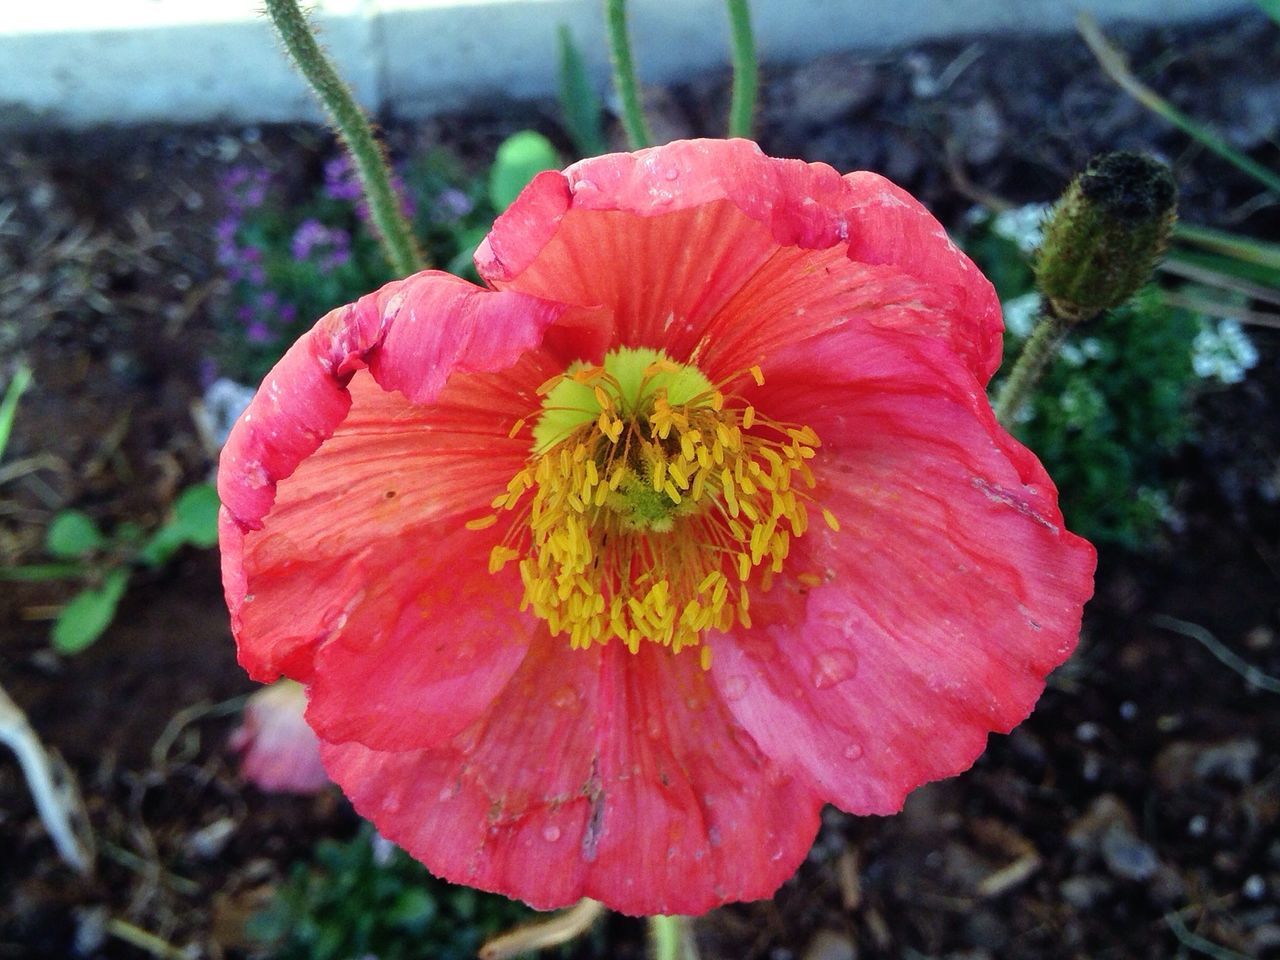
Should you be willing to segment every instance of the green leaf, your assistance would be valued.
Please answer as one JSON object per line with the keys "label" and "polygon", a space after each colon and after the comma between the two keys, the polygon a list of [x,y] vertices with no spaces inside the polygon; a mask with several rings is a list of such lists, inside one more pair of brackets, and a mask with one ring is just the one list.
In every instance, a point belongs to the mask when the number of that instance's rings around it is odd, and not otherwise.
{"label": "green leaf", "polygon": [[1257,5],[1278,24],[1280,24],[1280,0],[1256,0]]}
{"label": "green leaf", "polygon": [[117,606],[128,583],[128,572],[123,569],[116,569],[109,572],[102,586],[84,590],[78,594],[64,607],[53,628],[52,642],[54,649],[63,654],[78,653],[89,646],[100,637],[114,619]]}
{"label": "green leaf", "polygon": [[559,28],[559,100],[566,128],[582,156],[593,156],[606,152],[607,146],[601,122],[601,102],[588,78],[584,62],[568,27],[562,24]]}
{"label": "green leaf", "polygon": [[173,524],[179,528],[187,543],[202,548],[208,548],[218,545],[218,517],[220,502],[216,489],[210,484],[197,484],[185,490],[175,503]]}
{"label": "green leaf", "polygon": [[140,563],[155,567],[164,565],[182,546],[190,544],[202,548],[216,546],[218,538],[217,516],[220,504],[215,488],[208,484],[198,484],[185,490],[175,502],[171,518],[152,535],[138,553]]}
{"label": "green leaf", "polygon": [[73,510],[64,510],[55,517],[46,534],[46,548],[51,555],[63,559],[73,559],[82,558],[99,549],[106,543],[106,539],[92,519],[84,512]]}
{"label": "green leaf", "polygon": [[30,369],[23,365],[17,368],[0,402],[0,457],[2,459],[10,437],[19,399],[31,384],[32,376]]}
{"label": "green leaf", "polygon": [[419,931],[426,927],[437,913],[437,907],[434,899],[423,889],[411,887],[400,892],[383,919],[386,923],[413,931]]}
{"label": "green leaf", "polygon": [[521,191],[539,172],[560,168],[560,159],[551,143],[542,135],[534,131],[527,130],[515,133],[499,146],[490,172],[489,185],[489,196],[495,210],[503,211],[511,204]]}
{"label": "green leaf", "polygon": [[180,527],[172,520],[156,530],[139,551],[137,555],[138,561],[148,566],[155,567],[163,566],[186,542]]}
{"label": "green leaf", "polygon": [[1274,271],[1280,271],[1280,244],[1270,242],[1247,236],[1180,222],[1175,228],[1175,238],[1210,251]]}

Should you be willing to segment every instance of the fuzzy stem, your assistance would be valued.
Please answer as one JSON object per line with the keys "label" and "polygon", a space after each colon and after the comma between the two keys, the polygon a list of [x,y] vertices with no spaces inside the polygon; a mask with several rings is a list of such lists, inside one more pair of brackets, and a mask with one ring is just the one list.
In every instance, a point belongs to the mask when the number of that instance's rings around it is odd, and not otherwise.
{"label": "fuzzy stem", "polygon": [[728,136],[751,138],[752,134],[758,86],[758,63],[747,0],[727,0],[732,36],[733,85],[729,117]]}
{"label": "fuzzy stem", "polygon": [[392,185],[385,154],[366,116],[318,43],[314,32],[295,0],[265,0],[267,10],[289,54],[328,113],[333,124],[351,154],[373,221],[386,256],[396,274],[403,276],[422,270],[424,259]]}
{"label": "fuzzy stem", "polygon": [[623,124],[632,149],[639,149],[650,145],[652,138],[641,104],[626,18],[626,0],[606,0],[606,16],[615,87],[621,100]]}
{"label": "fuzzy stem", "polygon": [[1020,353],[1014,367],[999,393],[994,408],[997,419],[1006,429],[1011,428],[1013,420],[1028,399],[1069,329],[1074,326],[1073,322],[1058,316],[1046,298],[1042,305],[1035,328]]}

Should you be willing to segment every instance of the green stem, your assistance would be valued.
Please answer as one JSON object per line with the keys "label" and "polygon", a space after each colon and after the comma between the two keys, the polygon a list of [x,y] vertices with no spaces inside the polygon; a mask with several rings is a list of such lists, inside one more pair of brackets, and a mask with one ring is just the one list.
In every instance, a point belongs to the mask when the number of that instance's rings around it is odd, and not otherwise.
{"label": "green stem", "polygon": [[658,915],[650,917],[649,921],[653,960],[682,960],[683,928],[684,917]]}
{"label": "green stem", "polygon": [[638,149],[651,145],[652,139],[641,104],[626,18],[626,0],[606,0],[606,17],[615,86],[621,100],[624,127],[632,149]]}
{"label": "green stem", "polygon": [[732,37],[733,85],[729,117],[728,136],[750,138],[752,134],[758,86],[758,66],[748,4],[747,0],[727,0]]}
{"label": "green stem", "polygon": [[0,581],[40,582],[52,580],[74,578],[84,576],[86,569],[83,564],[75,562],[36,564],[0,568]]}
{"label": "green stem", "polygon": [[997,419],[1004,427],[1010,428],[1016,416],[1041,378],[1049,362],[1055,354],[1067,331],[1074,325],[1072,321],[1058,317],[1046,299],[1041,309],[1037,324],[1018,357],[1014,367],[999,393],[994,408]]}
{"label": "green stem", "polygon": [[266,8],[290,55],[325,108],[351,155],[376,229],[389,263],[398,275],[408,275],[423,268],[424,259],[392,185],[385,154],[366,116],[318,43],[312,28],[294,0],[266,0]]}

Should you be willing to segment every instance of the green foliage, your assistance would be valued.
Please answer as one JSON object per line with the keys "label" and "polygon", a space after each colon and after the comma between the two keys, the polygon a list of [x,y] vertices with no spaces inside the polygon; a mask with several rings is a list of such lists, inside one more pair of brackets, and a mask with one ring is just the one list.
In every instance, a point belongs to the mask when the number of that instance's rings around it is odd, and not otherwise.
{"label": "green foliage", "polygon": [[[1173,515],[1165,466],[1182,445],[1192,439],[1190,403],[1201,380],[1193,366],[1193,347],[1207,320],[1164,304],[1156,289],[1148,286],[1126,304],[1075,330],[1047,370],[1034,395],[1014,427],[1014,433],[1040,457],[1059,489],[1062,508],[1070,528],[1095,542],[1141,550]],[[1034,219],[1017,231],[1003,229],[990,218],[983,218],[966,237],[965,247],[993,281],[1005,305],[1007,329],[1005,344],[1006,374],[1029,335],[1038,305],[1030,264],[1028,234],[1034,234]]]}
{"label": "green foliage", "polygon": [[189,488],[181,494],[175,503],[170,520],[157,529],[138,553],[138,561],[149,566],[163,566],[181,546],[190,545],[199,548],[211,548],[218,543],[218,513],[220,502],[215,488],[209,484],[198,484]]}
{"label": "green foliage", "polygon": [[0,458],[2,458],[8,443],[16,413],[19,400],[31,384],[32,376],[30,369],[25,366],[19,366],[13,375],[5,390],[3,397],[0,401]]}
{"label": "green foliage", "polygon": [[48,529],[46,535],[46,550],[52,556],[63,559],[80,559],[99,549],[106,543],[106,539],[93,520],[84,512],[73,510],[65,510],[58,514]]}
{"label": "green foliage", "polygon": [[559,99],[565,127],[573,140],[580,156],[594,156],[606,152],[607,144],[601,120],[602,114],[601,102],[587,75],[585,64],[568,27],[561,24],[558,35],[559,57]]}
{"label": "green foliage", "polygon": [[106,630],[114,618],[116,609],[128,583],[129,573],[128,569],[118,568],[109,571],[100,586],[87,588],[78,593],[63,609],[54,624],[51,636],[52,645],[59,653],[72,654],[82,651],[98,639]]}
{"label": "green foliage", "polygon": [[560,168],[560,159],[552,144],[542,134],[527,130],[515,133],[499,146],[489,176],[489,200],[495,210],[503,211],[512,203],[524,187],[540,172]]}
{"label": "green foliage", "polygon": [[366,826],[350,842],[323,841],[316,846],[312,862],[297,864],[269,907],[251,920],[248,933],[267,947],[273,960],[343,960],[354,957],[375,956],[382,960],[472,960],[485,939],[534,917],[530,910],[507,899],[448,884],[431,876],[426,869],[395,847],[381,857],[375,852],[372,829]]}
{"label": "green foliage", "polygon": [[76,510],[60,511],[46,532],[46,552],[63,562],[25,565],[0,569],[0,580],[34,582],[69,579],[80,580],[86,584],[62,610],[53,627],[51,641],[56,651],[72,655],[90,646],[108,629],[134,570],[141,567],[162,568],[183,545],[209,549],[217,544],[219,499],[211,484],[195,484],[184,491],[177,499],[167,520],[149,534],[134,522],[119,523],[110,534],[105,534],[87,514]]}
{"label": "green foliage", "polygon": [[1029,405],[1029,417],[1014,431],[1043,459],[1060,490],[1064,513],[1073,529],[1092,540],[1141,548],[1170,516],[1169,494],[1160,468],[1191,436],[1189,404],[1197,378],[1193,372],[1191,346],[1201,325],[1191,313],[1163,305],[1155,288],[1148,287],[1126,304],[1108,312],[1070,339],[1047,371]]}

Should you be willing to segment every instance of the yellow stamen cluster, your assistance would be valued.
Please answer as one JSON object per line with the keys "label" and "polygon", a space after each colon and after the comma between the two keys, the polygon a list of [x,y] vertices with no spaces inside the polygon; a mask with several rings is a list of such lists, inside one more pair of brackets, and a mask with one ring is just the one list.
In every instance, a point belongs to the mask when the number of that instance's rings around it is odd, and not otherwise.
{"label": "yellow stamen cluster", "polygon": [[[498,515],[512,514],[507,536],[490,554],[492,572],[517,559],[524,587],[523,605],[547,621],[553,634],[567,633],[575,649],[618,638],[634,653],[645,639],[677,650],[698,644],[703,631],[750,624],[748,585],[757,570],[763,590],[783,567],[794,538],[803,535],[808,525],[807,501],[815,480],[808,464],[821,442],[811,428],[774,422],[744,402],[731,402],[693,367],[680,365],[653,350],[620,350],[606,357],[603,365],[578,365],[542,385],[543,409],[534,430],[533,456],[492,503],[496,513],[471,522],[473,530],[492,525]],[[709,648],[702,648],[702,663],[709,665]],[[825,520],[834,527],[834,517],[822,510]]]}

